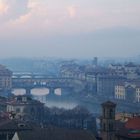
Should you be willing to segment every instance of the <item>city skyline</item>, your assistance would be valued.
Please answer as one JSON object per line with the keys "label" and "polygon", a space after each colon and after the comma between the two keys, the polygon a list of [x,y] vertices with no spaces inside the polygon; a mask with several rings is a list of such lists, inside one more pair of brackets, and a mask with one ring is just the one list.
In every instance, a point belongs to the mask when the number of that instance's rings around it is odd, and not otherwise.
{"label": "city skyline", "polygon": [[140,18],[139,20],[140,12],[140,0],[113,0],[115,1],[107,0],[108,1],[100,0],[66,0],[68,1],[62,0],[52,0],[9,0],[0,0],[0,58],[11,57],[45,57],[84,58],[92,58],[93,56],[104,57],[124,57],[135,56],[140,54],[140,40]]}

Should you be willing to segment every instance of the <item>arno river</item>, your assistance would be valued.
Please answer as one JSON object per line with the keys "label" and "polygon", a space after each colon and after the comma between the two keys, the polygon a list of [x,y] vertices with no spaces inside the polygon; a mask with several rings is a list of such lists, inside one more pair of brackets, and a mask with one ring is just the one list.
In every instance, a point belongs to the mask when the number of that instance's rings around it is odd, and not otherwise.
{"label": "arno river", "polygon": [[[50,99],[48,95],[49,95],[49,89],[45,88],[41,88],[39,89],[35,89],[31,90],[31,94],[33,95],[34,99],[36,99],[44,103],[45,103],[46,106],[51,107],[56,107],[69,109],[73,108],[78,104],[74,101],[66,100],[66,97],[65,100],[60,98],[61,94],[61,89],[56,89],[55,93],[54,94],[56,95],[55,100],[51,99]],[[16,95],[21,95],[25,94],[25,90],[23,89],[17,89],[13,90],[13,93]]]}
{"label": "arno river", "polygon": [[[61,96],[61,89],[59,89],[59,88],[54,91],[54,95],[56,96],[50,96],[49,91],[49,89],[45,88],[41,88],[39,89],[33,89],[31,90],[31,94],[32,94],[34,98],[44,103],[46,106],[51,107],[57,107],[62,108],[71,109],[77,106],[78,105],[86,107],[89,111],[97,115],[101,113],[101,103],[105,101],[104,100],[100,98],[92,97],[85,98],[87,97],[82,98],[80,97],[64,96],[66,97]],[[113,101],[117,103],[117,111],[120,112],[125,112],[123,111],[130,112],[135,112],[139,110],[140,111],[139,105],[130,103],[115,101],[115,100]],[[14,91],[13,89],[13,94],[17,95],[21,95],[25,94],[25,90],[23,89],[15,89]]]}

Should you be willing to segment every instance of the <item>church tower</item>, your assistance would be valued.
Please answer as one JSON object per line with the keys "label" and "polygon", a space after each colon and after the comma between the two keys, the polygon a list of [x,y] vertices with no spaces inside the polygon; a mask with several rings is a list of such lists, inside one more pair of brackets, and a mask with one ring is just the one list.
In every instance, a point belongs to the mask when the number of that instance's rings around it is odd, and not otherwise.
{"label": "church tower", "polygon": [[103,140],[114,140],[115,138],[115,112],[116,104],[110,101],[108,101],[106,102],[100,105],[102,105],[102,110],[101,125],[101,136]]}

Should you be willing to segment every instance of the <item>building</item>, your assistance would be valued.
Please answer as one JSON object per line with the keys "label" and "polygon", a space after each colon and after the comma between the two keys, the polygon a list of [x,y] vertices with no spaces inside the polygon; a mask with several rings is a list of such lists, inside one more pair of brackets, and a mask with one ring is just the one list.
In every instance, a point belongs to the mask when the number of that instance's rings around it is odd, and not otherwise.
{"label": "building", "polygon": [[98,65],[98,57],[94,57],[93,62],[92,60],[92,65],[95,67],[99,66]]}
{"label": "building", "polygon": [[4,66],[2,65],[0,65],[0,94],[4,96],[6,96],[11,92],[12,84],[12,72]]}
{"label": "building", "polygon": [[136,93],[135,98],[136,102],[140,102],[140,86],[136,86],[136,91],[135,95]]}
{"label": "building", "polygon": [[136,73],[136,72],[138,68],[138,66],[131,62],[129,63],[124,65],[124,68],[127,73]]}
{"label": "building", "polygon": [[115,127],[116,129],[115,124],[115,112],[116,104],[115,104],[112,102],[108,101],[102,104],[102,111],[103,113],[101,119],[101,134],[102,140],[114,140],[115,138]]}
{"label": "building", "polygon": [[139,103],[140,101],[140,82],[131,81],[129,82],[123,82],[116,85],[115,84],[115,89],[114,91],[115,95],[115,99],[120,100],[125,100],[129,102]]}
{"label": "building", "polygon": [[116,139],[114,140],[139,140],[140,138],[140,116],[135,116],[137,117],[133,117],[129,119],[126,123],[123,124],[121,128],[119,126],[116,132]]}
{"label": "building", "polygon": [[115,99],[124,100],[125,100],[126,97],[125,93],[126,95],[125,88],[124,84],[119,84],[115,86]]}
{"label": "building", "polygon": [[112,102],[108,101],[102,104],[102,109],[101,126],[101,140],[139,140],[140,138],[140,116],[135,114],[132,115],[128,114],[121,114],[121,117],[119,114],[119,118],[117,115],[117,121],[115,117],[115,112],[116,104]]}
{"label": "building", "polygon": [[128,79],[132,79],[130,80],[135,79],[136,79],[140,78],[140,66],[138,65],[133,64],[135,63],[130,62],[128,63],[123,65],[121,64],[110,64],[108,68],[114,70],[115,71],[117,75],[122,76],[124,76]]}
{"label": "building", "polygon": [[3,97],[0,96],[0,112],[6,112],[6,106],[7,98]]}
{"label": "building", "polygon": [[135,91],[135,86],[131,84],[127,86],[126,87],[126,101],[131,102],[135,102],[135,93],[136,89]]}
{"label": "building", "polygon": [[45,128],[33,127],[33,129],[28,131],[24,131],[16,132],[12,139],[13,140],[96,140],[95,136],[92,134],[84,130],[73,130],[65,128],[61,128],[51,127]]}
{"label": "building", "polygon": [[13,135],[14,137],[15,132],[31,130],[31,126],[30,125],[26,123],[26,124],[20,121],[21,122],[13,120],[3,119],[0,118],[0,140],[12,140]]}
{"label": "building", "polygon": [[110,98],[114,98],[114,91],[115,85],[119,85],[117,84],[121,83],[125,81],[125,78],[120,76],[114,75],[101,75],[103,76],[98,76],[97,79],[97,94],[102,96],[105,97]]}
{"label": "building", "polygon": [[124,69],[124,66],[121,64],[109,64],[108,68],[110,69],[117,70],[115,71],[120,70]]}
{"label": "building", "polygon": [[24,95],[22,96],[16,96],[7,102],[7,112],[10,113],[15,114],[15,116],[14,117],[18,119],[25,120],[40,121],[38,122],[42,121],[43,117],[44,109],[44,104],[39,101],[35,100],[34,101],[31,97]]}

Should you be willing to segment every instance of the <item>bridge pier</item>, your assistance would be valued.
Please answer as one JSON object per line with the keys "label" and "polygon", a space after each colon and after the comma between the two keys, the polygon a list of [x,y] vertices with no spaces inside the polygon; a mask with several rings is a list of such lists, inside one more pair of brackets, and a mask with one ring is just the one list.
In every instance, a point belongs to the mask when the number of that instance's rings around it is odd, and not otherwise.
{"label": "bridge pier", "polygon": [[31,88],[27,88],[25,89],[26,91],[26,95],[27,95],[31,96]]}
{"label": "bridge pier", "polygon": [[52,95],[54,94],[54,88],[49,88],[49,94]]}

